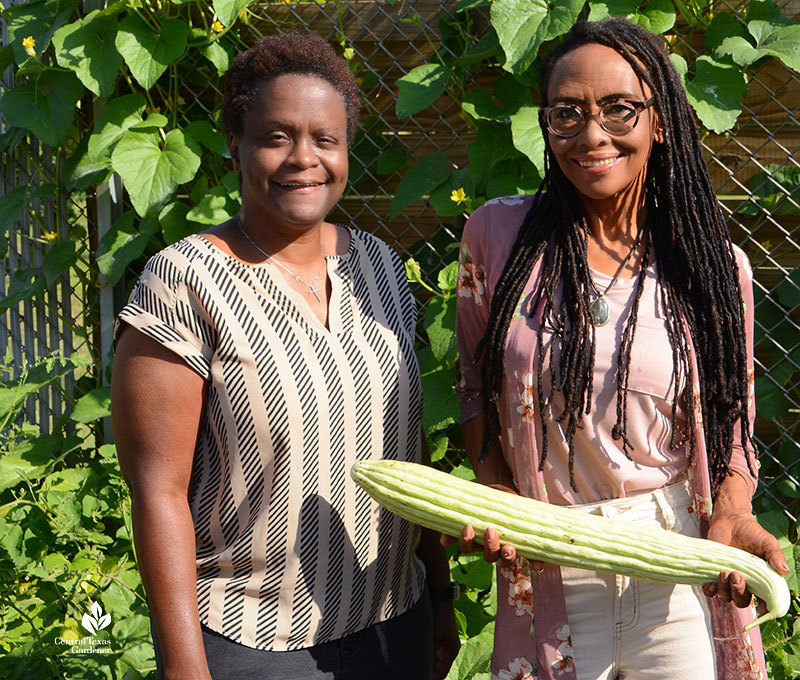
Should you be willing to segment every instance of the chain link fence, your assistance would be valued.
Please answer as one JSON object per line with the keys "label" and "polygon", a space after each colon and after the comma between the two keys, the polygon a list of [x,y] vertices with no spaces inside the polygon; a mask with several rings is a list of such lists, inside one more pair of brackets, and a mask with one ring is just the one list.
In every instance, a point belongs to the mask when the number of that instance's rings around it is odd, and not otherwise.
{"label": "chain link fence", "polygon": [[[780,508],[796,521],[800,499],[800,276],[800,125],[800,75],[774,59],[754,69],[739,120],[729,133],[704,135],[703,144],[719,198],[734,238],[749,254],[756,276],[756,383],[759,411],[756,434],[761,450],[764,482],[759,493],[766,508]],[[430,275],[453,256],[462,218],[440,218],[427,200],[416,201],[391,220],[389,206],[404,172],[418,159],[443,150],[455,166],[466,167],[473,134],[455,97],[444,95],[419,114],[400,119],[395,110],[398,79],[446,48],[441,38],[449,16],[460,3],[430,0],[391,2],[342,1],[334,2],[274,2],[251,6],[251,18],[235,35],[241,49],[263,35],[291,30],[315,31],[344,53],[356,72],[364,99],[364,124],[353,150],[350,185],[332,218],[377,234],[405,256],[413,255]],[[135,271],[113,287],[97,285],[97,243],[122,211],[126,201],[117,177],[94,185],[74,176],[68,192],[63,178],[73,172],[68,154],[57,152],[3,123],[0,194],[11,194],[24,186],[35,195],[30,210],[7,208],[1,216],[9,234],[8,248],[0,262],[0,343],[8,349],[5,380],[11,380],[28,364],[49,353],[82,354],[108,378],[113,319],[135,278]],[[199,59],[192,76],[158,90],[148,107],[186,125],[206,120],[217,131],[222,77],[209,61]],[[63,395],[80,388],[80,375],[76,384],[62,384],[34,394],[27,400],[25,418],[46,428],[61,416]],[[48,254],[54,241],[65,237],[76,244],[80,266],[68,277],[48,278]],[[222,186],[231,166],[221,162],[201,169],[206,184],[183,197],[188,206],[198,201],[209,187]],[[75,124],[89,130],[102,111],[97,101],[82,100]],[[682,33],[680,21],[669,38],[687,49],[703,50],[702,39],[690,32]],[[472,41],[490,29],[487,6],[473,11]],[[502,72],[498,69],[475,74],[467,89],[493,82]],[[790,0],[781,7],[786,18],[800,22],[800,0]],[[27,286],[39,287],[44,294],[16,302],[16,297]],[[741,10],[744,3],[715,3],[715,12]],[[213,220],[213,211],[205,216],[194,210],[197,228]],[[14,85],[13,68],[3,73],[2,90]],[[3,23],[3,45],[9,45],[8,27]],[[218,134],[213,141],[224,151],[224,137]]]}

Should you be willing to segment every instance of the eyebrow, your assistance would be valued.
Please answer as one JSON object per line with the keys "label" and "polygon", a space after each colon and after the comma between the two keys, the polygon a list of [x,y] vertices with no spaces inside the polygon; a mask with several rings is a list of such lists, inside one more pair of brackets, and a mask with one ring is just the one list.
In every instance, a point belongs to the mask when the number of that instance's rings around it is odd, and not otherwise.
{"label": "eyebrow", "polygon": [[[633,94],[629,92],[623,93],[615,93],[603,96],[596,101],[599,105],[611,101],[622,100],[639,101],[643,101],[644,97],[641,95]],[[587,102],[583,99],[571,97],[561,97],[553,99],[554,103],[568,103],[579,104],[583,105]]]}

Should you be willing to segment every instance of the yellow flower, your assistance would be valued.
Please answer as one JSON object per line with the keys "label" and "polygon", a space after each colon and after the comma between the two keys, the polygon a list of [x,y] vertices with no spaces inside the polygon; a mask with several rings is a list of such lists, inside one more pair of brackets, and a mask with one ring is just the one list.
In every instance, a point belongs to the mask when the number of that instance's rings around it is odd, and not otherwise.
{"label": "yellow flower", "polygon": [[355,53],[354,49],[350,47],[344,49],[343,54],[344,59],[348,61],[349,61],[354,57]]}
{"label": "yellow flower", "polygon": [[223,32],[224,30],[224,26],[219,20],[215,20],[212,24],[212,28],[214,32],[219,33]]}
{"label": "yellow flower", "polygon": [[186,102],[185,101],[184,97],[183,97],[179,95],[177,97],[177,104],[181,106],[185,105]]}
{"label": "yellow flower", "polygon": [[55,231],[50,231],[43,234],[43,239],[50,244],[55,243],[58,239],[58,233]]}
{"label": "yellow flower", "polygon": [[465,202],[466,198],[466,194],[464,188],[462,187],[456,190],[453,190],[450,196],[450,200],[458,204]]}
{"label": "yellow flower", "polygon": [[22,45],[25,50],[26,54],[32,57],[36,57],[35,46],[35,40],[32,35],[22,39]]}

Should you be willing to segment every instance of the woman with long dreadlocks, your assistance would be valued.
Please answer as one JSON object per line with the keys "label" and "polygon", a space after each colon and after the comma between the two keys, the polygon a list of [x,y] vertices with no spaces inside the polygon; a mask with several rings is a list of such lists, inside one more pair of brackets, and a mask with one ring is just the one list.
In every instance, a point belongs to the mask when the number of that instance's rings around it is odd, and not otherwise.
{"label": "woman with long dreadlocks", "polygon": [[[458,328],[462,367],[462,423],[467,451],[480,481],[549,503],[580,506],[584,511],[643,522],[733,545],[763,557],[781,574],[789,572],[777,541],[757,524],[751,510],[757,464],[750,428],[754,418],[752,272],[743,251],[732,245],[717,204],[685,93],[660,39],[625,20],[578,24],[543,64],[540,75],[541,120],[546,142],[547,172],[538,194],[491,200],[471,216],[465,227],[460,254]],[[754,610],[741,573],[725,573],[702,590],[523,561],[489,529],[483,540],[486,559],[499,562],[497,619],[492,667],[494,678],[729,680],[767,679],[758,629],[741,636],[742,622],[753,620]],[[463,551],[478,550],[471,526],[459,537]]]}

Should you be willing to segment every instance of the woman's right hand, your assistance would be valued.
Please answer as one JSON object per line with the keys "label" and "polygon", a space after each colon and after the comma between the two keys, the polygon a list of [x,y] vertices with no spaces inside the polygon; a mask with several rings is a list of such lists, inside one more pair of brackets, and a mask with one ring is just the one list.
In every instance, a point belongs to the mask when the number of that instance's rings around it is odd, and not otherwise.
{"label": "woman's right hand", "polygon": [[[500,537],[497,531],[492,527],[488,527],[484,532],[482,541],[477,541],[474,528],[470,525],[466,525],[458,538],[442,535],[442,542],[445,546],[450,545],[458,540],[459,548],[462,553],[468,553],[482,552],[485,561],[489,563],[499,563],[502,568],[510,568],[517,559],[516,547],[511,544],[501,544]],[[519,495],[516,489],[500,484],[491,484],[490,487],[515,495]],[[543,571],[544,563],[537,561],[531,561],[532,568],[539,572]]]}
{"label": "woman's right hand", "polygon": [[[478,482],[495,489],[519,496],[512,473],[504,459],[499,441],[491,446],[486,457],[482,459],[481,443],[483,439],[483,415],[479,414],[461,424],[466,452],[474,470]],[[473,526],[466,525],[458,538],[442,535],[441,540],[443,545],[448,546],[458,541],[461,552],[466,553],[483,552],[484,559],[491,564],[499,561],[501,567],[510,568],[517,558],[515,546],[508,544],[502,545],[497,531],[492,526],[485,530],[482,542],[477,542]],[[537,561],[530,563],[535,570],[543,571],[544,563]]]}
{"label": "woman's right hand", "polygon": [[[509,544],[501,545],[499,534],[493,527],[489,527],[485,530],[482,543],[477,541],[474,528],[470,525],[466,525],[458,538],[459,548],[462,553],[469,553],[482,552],[485,561],[491,563],[500,562],[501,567],[510,568],[516,559],[516,550],[514,546]],[[455,542],[455,538],[447,537],[450,543]]]}

